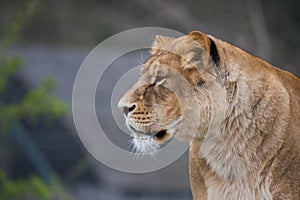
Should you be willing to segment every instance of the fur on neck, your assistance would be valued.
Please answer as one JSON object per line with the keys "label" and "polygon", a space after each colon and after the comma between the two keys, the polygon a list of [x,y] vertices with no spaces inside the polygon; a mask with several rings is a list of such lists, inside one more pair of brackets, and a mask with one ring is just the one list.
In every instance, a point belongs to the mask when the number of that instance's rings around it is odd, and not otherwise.
{"label": "fur on neck", "polygon": [[[287,114],[281,114],[289,110],[289,97],[288,93],[282,85],[273,77],[263,73],[254,76],[245,72],[251,67],[251,63],[235,63],[226,65],[226,73],[223,73],[225,80],[223,87],[227,104],[223,111],[219,111],[225,113],[223,119],[219,119],[211,126],[206,135],[200,148],[200,156],[205,158],[210,167],[221,179],[232,182],[233,181],[243,184],[247,182],[253,185],[258,184],[257,179],[269,162],[280,148],[284,140],[283,134],[287,124],[288,118]],[[215,110],[211,117],[220,116],[217,109]],[[272,144],[267,140],[273,140]],[[255,86],[252,85],[255,81]]]}

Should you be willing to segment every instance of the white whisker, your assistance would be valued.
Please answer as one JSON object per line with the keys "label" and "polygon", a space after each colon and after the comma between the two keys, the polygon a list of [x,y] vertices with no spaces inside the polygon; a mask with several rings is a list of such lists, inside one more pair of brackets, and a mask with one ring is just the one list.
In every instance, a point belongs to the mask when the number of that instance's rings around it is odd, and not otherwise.
{"label": "white whisker", "polygon": [[144,63],[145,62],[143,52],[142,50],[141,55],[142,63]]}
{"label": "white whisker", "polygon": [[155,122],[151,122],[151,126],[154,125],[152,126],[160,127],[164,127],[166,125],[164,124]]}
{"label": "white whisker", "polygon": [[156,152],[160,147],[160,145],[153,140],[152,137],[148,136],[143,136],[135,134],[132,138],[131,141],[132,145],[133,143],[133,148],[132,153],[134,153],[139,158],[146,154],[150,154],[150,155]]}

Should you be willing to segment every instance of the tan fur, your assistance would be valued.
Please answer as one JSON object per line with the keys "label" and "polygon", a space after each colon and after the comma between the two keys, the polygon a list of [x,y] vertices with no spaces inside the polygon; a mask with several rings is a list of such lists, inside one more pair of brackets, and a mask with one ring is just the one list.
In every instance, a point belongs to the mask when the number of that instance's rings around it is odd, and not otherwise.
{"label": "tan fur", "polygon": [[[194,199],[300,199],[300,79],[288,72],[279,69],[258,58],[251,55],[234,46],[213,37],[197,31],[193,31],[189,35],[178,38],[167,38],[160,36],[156,38],[152,50],[153,56],[148,60],[143,68],[141,77],[135,86],[120,100],[119,107],[123,108],[135,105],[134,110],[128,113],[126,117],[128,123],[138,132],[138,136],[152,138],[159,144],[165,143],[174,136],[191,141],[190,152],[190,182]],[[156,135],[161,130],[168,130],[161,138]]]}

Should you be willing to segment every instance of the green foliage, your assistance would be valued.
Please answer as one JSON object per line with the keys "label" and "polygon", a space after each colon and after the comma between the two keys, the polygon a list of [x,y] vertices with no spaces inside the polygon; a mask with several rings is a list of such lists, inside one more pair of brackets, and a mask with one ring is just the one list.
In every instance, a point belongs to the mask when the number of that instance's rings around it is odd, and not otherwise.
{"label": "green foliage", "polygon": [[[7,131],[8,124],[12,121],[19,121],[23,119],[30,120],[33,122],[40,118],[47,121],[47,123],[60,118],[66,113],[66,104],[53,96],[52,93],[55,85],[53,80],[49,79],[44,81],[41,85],[36,88],[30,90],[16,101],[10,101],[9,96],[13,95],[15,91],[10,91],[8,87],[9,84],[13,84],[12,79],[16,74],[18,69],[22,66],[23,63],[21,58],[17,56],[6,55],[6,49],[15,42],[18,41],[20,34],[22,30],[29,20],[32,20],[36,13],[39,2],[38,0],[27,0],[22,2],[17,10],[13,14],[12,20],[8,23],[6,21],[7,26],[1,27],[0,32],[0,99],[0,132],[4,132]],[[1,22],[0,25],[4,25]]]}
{"label": "green foliage", "polygon": [[17,121],[24,119],[33,123],[38,120],[37,119],[41,118],[47,122],[45,123],[50,123],[60,118],[67,113],[67,105],[52,95],[53,90],[55,85],[54,81],[50,79],[46,79],[41,85],[35,88],[28,91],[22,98],[17,101],[13,102],[5,102],[4,100],[7,95],[11,95],[14,91],[8,91],[8,84],[11,79],[15,74],[18,68],[20,68],[21,63],[22,63],[18,57],[6,57],[0,64],[0,124],[0,128],[4,132],[6,132],[9,124],[12,120]]}
{"label": "green foliage", "polygon": [[36,88],[30,90],[22,97],[15,101],[11,102],[8,97],[14,94],[14,91],[10,91],[8,87],[9,84],[13,84],[11,80],[16,75],[17,71],[22,65],[23,63],[21,58],[17,56],[12,56],[6,55],[5,50],[9,45],[18,40],[19,33],[28,20],[34,16],[37,3],[37,0],[28,0],[24,2],[24,8],[16,11],[14,20],[6,29],[5,33],[0,41],[0,112],[0,132],[7,132],[10,121],[19,121],[25,119],[31,123],[37,121],[37,119],[41,118],[47,122],[48,124],[57,119],[61,118],[67,111],[67,106],[61,101],[53,96],[52,93],[55,85],[53,80],[49,79],[44,81],[41,85]]}
{"label": "green foliage", "polygon": [[26,179],[11,180],[6,176],[4,172],[0,170],[0,200],[11,200],[9,199],[17,200],[32,200],[36,199],[43,200],[57,199],[62,200],[66,200],[71,199],[69,195],[65,190],[57,177],[53,177],[50,184],[46,184],[42,179],[35,175],[31,176]]}
{"label": "green foliage", "polygon": [[21,66],[22,62],[21,58],[20,58],[16,56],[5,56],[7,57],[0,58],[0,97],[2,97],[4,92],[7,87],[8,79],[15,73],[16,69],[17,69]]}
{"label": "green foliage", "polygon": [[8,123],[12,120],[16,121],[23,119],[31,120],[32,122],[41,117],[49,122],[59,118],[66,113],[66,104],[56,98],[52,94],[55,85],[53,80],[49,79],[44,81],[41,85],[36,88],[29,90],[27,94],[21,99],[17,102],[8,102],[4,100],[15,91],[8,91],[8,85],[12,78],[17,72],[23,63],[21,58],[17,56],[9,56],[5,54],[4,48],[8,42],[12,42],[12,38],[16,39],[18,30],[22,25],[21,21],[22,17],[20,17],[21,13],[32,13],[33,1],[29,1],[27,4],[27,12],[19,12],[18,16],[14,23],[13,22],[8,32],[12,35],[3,38],[0,42],[0,101],[0,131],[2,128],[2,132],[7,132]]}
{"label": "green foliage", "polygon": [[30,199],[38,199],[42,200],[51,199],[51,192],[47,185],[38,177],[36,176],[32,176],[27,179],[20,179],[15,181],[11,180],[1,171],[0,172],[0,199],[10,199],[19,200]]}
{"label": "green foliage", "polygon": [[3,124],[8,124],[11,120],[15,120],[26,119],[32,121],[30,122],[35,122],[38,118],[42,118],[49,122],[61,118],[66,112],[66,104],[54,97],[51,93],[53,89],[54,82],[50,79],[43,82],[39,87],[29,90],[25,95],[23,99],[18,102],[9,104],[2,108],[0,107],[0,111],[2,109],[2,114],[5,120]]}
{"label": "green foliage", "polygon": [[54,83],[52,79],[46,79],[43,83],[42,85],[37,88],[33,89],[26,94],[20,106],[21,107],[20,111],[20,115],[22,116],[26,116],[33,120],[40,116],[44,116],[49,120],[57,119],[59,118],[66,113],[66,104],[63,103],[59,100],[53,96],[52,96],[50,92],[52,91],[54,87]]}

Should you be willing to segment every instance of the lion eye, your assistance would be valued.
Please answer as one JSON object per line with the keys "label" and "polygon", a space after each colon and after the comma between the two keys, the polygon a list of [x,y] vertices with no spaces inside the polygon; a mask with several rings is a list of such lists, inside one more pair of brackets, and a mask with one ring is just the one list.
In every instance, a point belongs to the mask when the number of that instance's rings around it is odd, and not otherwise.
{"label": "lion eye", "polygon": [[154,83],[159,84],[160,84],[164,81],[166,77],[160,76],[156,76],[155,79]]}

